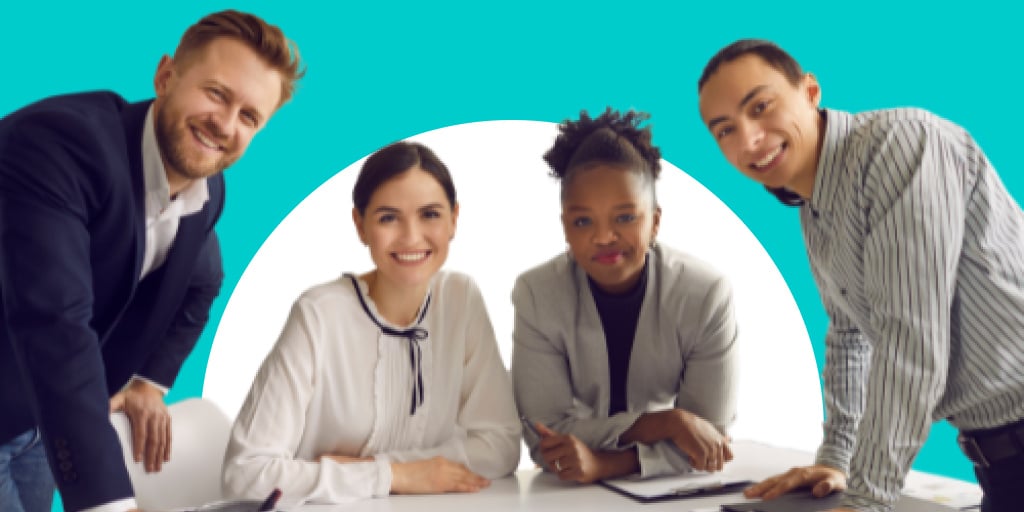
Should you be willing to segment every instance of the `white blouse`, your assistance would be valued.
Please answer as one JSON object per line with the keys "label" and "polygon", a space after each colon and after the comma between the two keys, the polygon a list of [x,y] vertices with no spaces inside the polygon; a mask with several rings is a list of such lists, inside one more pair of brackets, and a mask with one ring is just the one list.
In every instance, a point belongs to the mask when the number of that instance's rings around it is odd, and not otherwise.
{"label": "white blouse", "polygon": [[[261,499],[276,487],[282,489],[282,508],[305,502],[336,503],[389,495],[392,479],[390,463],[414,461],[440,456],[459,462],[488,479],[507,475],[518,465],[521,429],[514,404],[509,376],[500,358],[493,330],[478,288],[467,275],[440,271],[432,280],[417,324],[403,327],[391,325],[379,315],[363,281],[357,280],[369,314],[362,306],[351,279],[343,277],[307,290],[295,303],[277,343],[263,363],[233,427],[224,462],[223,489],[228,497]],[[392,330],[420,327],[429,333],[416,355],[422,377],[423,400],[410,415],[417,373],[410,357],[410,339],[383,333],[374,319]],[[326,454],[358,457],[373,456],[373,462],[340,463],[319,457]]]}

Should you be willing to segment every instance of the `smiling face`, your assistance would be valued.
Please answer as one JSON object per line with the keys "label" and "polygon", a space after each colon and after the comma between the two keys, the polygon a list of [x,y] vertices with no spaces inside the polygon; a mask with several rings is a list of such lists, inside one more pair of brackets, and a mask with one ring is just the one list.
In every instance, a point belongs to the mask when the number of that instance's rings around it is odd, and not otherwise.
{"label": "smiling face", "polygon": [[748,54],[725,63],[711,76],[700,91],[699,106],[702,119],[716,140],[725,158],[746,176],[770,188],[786,188],[808,199],[812,193],[823,126],[818,110],[820,89],[813,75],[804,74],[796,85],[788,81],[784,74],[756,55]]}
{"label": "smiling face", "polygon": [[590,168],[574,171],[568,179],[562,204],[562,222],[566,240],[573,258],[599,287],[610,294],[627,292],[637,282],[644,266],[647,249],[656,235],[660,220],[660,209],[653,205],[652,183],[638,172],[619,166],[599,164]]}
{"label": "smiling face", "polygon": [[381,184],[372,194],[364,215],[354,208],[353,217],[360,239],[368,246],[377,270],[377,282],[399,289],[425,289],[430,279],[447,259],[449,244],[455,233],[459,205],[451,205],[444,190],[435,177],[417,166]]}
{"label": "smiling face", "polygon": [[154,103],[155,131],[158,144],[172,190],[183,188],[189,181],[213,175],[222,171],[242,156],[254,135],[264,126],[276,109],[280,100],[282,79],[280,72],[271,67],[257,54],[245,44],[232,38],[222,37],[213,40],[182,63],[165,56],[160,62],[154,81],[157,97]]}

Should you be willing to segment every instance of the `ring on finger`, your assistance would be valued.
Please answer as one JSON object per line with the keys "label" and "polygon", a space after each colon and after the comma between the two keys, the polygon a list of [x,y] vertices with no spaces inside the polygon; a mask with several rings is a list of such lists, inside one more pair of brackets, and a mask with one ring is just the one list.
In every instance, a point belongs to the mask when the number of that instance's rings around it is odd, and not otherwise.
{"label": "ring on finger", "polygon": [[558,472],[562,472],[562,468],[560,464],[560,460],[558,459],[556,459],[554,463],[555,467]]}

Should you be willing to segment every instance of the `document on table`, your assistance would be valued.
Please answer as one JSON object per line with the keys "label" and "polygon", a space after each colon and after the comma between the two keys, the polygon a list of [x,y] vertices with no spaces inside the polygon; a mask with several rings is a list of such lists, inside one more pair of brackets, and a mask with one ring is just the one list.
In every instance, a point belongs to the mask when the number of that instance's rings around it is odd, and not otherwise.
{"label": "document on table", "polygon": [[692,497],[700,497],[740,492],[752,483],[751,479],[741,475],[716,473],[695,472],[687,474],[661,477],[642,480],[635,478],[623,478],[600,481],[601,485],[611,490],[638,501],[646,503],[651,502]]}

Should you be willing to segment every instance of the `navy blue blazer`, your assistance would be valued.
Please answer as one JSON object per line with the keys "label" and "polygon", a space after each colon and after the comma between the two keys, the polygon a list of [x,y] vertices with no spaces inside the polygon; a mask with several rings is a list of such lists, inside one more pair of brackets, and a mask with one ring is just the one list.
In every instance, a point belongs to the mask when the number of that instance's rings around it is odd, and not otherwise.
{"label": "navy blue blazer", "polygon": [[209,199],[200,212],[182,218],[174,242],[163,265],[138,282],[145,243],[144,187],[141,150],[144,119],[151,101],[130,104],[112,92],[97,92],[54,97],[37,102],[0,119],[0,400],[0,444],[37,425],[41,430],[49,462],[67,510],[77,510],[133,495],[116,435],[109,421],[109,398],[136,373],[169,387],[207,322],[210,305],[219,291],[223,275],[217,238],[213,228],[224,206],[224,179],[219,175],[208,179]]}

